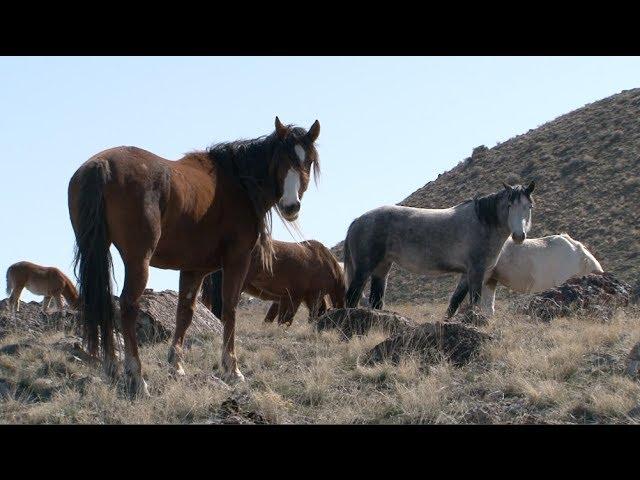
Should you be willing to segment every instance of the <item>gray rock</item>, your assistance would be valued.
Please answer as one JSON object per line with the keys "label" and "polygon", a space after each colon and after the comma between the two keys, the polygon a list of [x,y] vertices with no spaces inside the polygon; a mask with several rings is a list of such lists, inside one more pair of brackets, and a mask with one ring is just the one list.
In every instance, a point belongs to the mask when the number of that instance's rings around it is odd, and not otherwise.
{"label": "gray rock", "polygon": [[315,327],[317,331],[322,331],[332,329],[338,330],[342,334],[343,338],[348,339],[355,335],[364,335],[369,332],[372,328],[379,328],[391,335],[416,327],[418,324],[414,321],[393,312],[382,310],[372,310],[364,308],[345,308],[341,309],[332,309],[317,319]]}
{"label": "gray rock", "polygon": [[465,365],[479,349],[483,342],[490,340],[491,336],[478,330],[474,327],[457,322],[437,322],[423,324],[411,329],[407,329],[384,341],[379,344],[366,354],[363,360],[366,365],[370,365],[387,360],[397,364],[404,356],[417,355],[425,365],[432,364],[446,358],[457,366]]}

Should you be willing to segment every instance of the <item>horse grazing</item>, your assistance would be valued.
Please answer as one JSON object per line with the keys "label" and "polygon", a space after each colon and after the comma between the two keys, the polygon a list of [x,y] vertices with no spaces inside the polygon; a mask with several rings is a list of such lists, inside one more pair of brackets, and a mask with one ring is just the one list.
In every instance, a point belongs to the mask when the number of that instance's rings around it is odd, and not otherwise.
{"label": "horse grazing", "polygon": [[64,306],[63,296],[69,306],[74,309],[78,309],[78,293],[76,288],[69,278],[57,268],[41,266],[27,261],[22,261],[13,264],[6,270],[6,281],[7,285],[6,292],[9,297],[9,310],[14,313],[19,311],[19,299],[24,288],[36,295],[43,295],[42,311],[49,314],[48,308],[53,300],[61,310]]}
{"label": "horse grazing", "polygon": [[531,223],[532,193],[536,184],[532,182],[528,187],[504,185],[503,189],[493,194],[468,200],[450,208],[440,209],[429,209],[400,206],[386,206],[371,210],[353,221],[349,227],[344,246],[345,275],[348,286],[346,297],[348,307],[356,307],[366,281],[371,275],[371,284],[369,301],[372,308],[379,309],[383,307],[383,299],[389,270],[394,262],[410,272],[421,274],[440,274],[454,272],[464,273],[469,285],[472,305],[478,304],[485,275],[495,264],[501,248],[510,234],[516,243],[524,242]]}
{"label": "horse grazing", "polygon": [[[522,244],[517,244],[508,239],[503,246],[496,265],[489,274],[482,290],[481,306],[484,314],[492,316],[495,312],[495,291],[498,283],[520,293],[534,293],[546,290],[563,283],[573,276],[582,276],[595,272],[602,273],[603,269],[598,261],[586,248],[583,244],[575,240],[566,233],[525,240]],[[466,279],[462,277],[456,289],[457,293],[449,307],[450,314],[454,314],[467,291]]]}
{"label": "horse grazing", "polygon": [[270,263],[272,251],[270,210],[273,206],[286,221],[295,221],[300,209],[300,200],[308,185],[312,166],[316,177],[319,173],[319,159],[314,143],[321,130],[317,119],[309,130],[282,124],[276,116],[274,133],[255,139],[221,143],[204,151],[193,152],[174,162],[136,147],[117,147],[98,153],[85,162],[72,176],[68,188],[69,209],[77,246],[75,259],[80,285],[81,311],[89,353],[95,354],[100,340],[105,368],[112,375],[117,372],[113,338],[114,318],[110,277],[111,263],[109,247],[115,245],[124,263],[125,277],[120,302],[125,355],[124,366],[130,388],[136,393],[148,394],[138,353],[135,324],[139,309],[139,300],[146,286],[150,266],[180,271],[179,292],[175,332],[169,352],[169,361],[178,375],[185,375],[182,363],[182,346],[203,278],[211,272],[224,267],[222,322],[224,326],[222,356],[223,377],[231,382],[245,379],[238,368],[234,347],[235,311],[255,245],[266,265]]}
{"label": "horse grazing", "polygon": [[[272,272],[264,269],[258,255],[254,252],[242,291],[261,299],[273,302],[264,320],[271,323],[278,315],[278,323],[290,325],[301,303],[305,304],[309,310],[309,320],[325,313],[328,307],[324,296],[330,296],[332,307],[343,308],[345,303],[345,286],[342,268],[333,255],[322,243],[312,240],[296,243],[273,240],[274,257]],[[221,310],[221,270],[206,277],[203,283],[202,301],[217,316]]]}

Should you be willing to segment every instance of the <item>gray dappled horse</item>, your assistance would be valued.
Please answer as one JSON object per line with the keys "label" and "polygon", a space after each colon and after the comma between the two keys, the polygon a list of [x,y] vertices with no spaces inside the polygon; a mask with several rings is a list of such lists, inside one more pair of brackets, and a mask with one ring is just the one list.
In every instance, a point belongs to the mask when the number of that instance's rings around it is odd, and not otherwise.
{"label": "gray dappled horse", "polygon": [[429,209],[400,206],[383,206],[370,211],[355,219],[349,227],[344,246],[344,259],[347,290],[347,307],[356,307],[367,279],[371,276],[371,287],[369,301],[372,308],[381,309],[389,270],[394,263],[415,274],[440,274],[456,272],[466,274],[468,288],[472,306],[478,304],[485,275],[496,263],[502,246],[510,235],[517,244],[523,242],[531,224],[532,193],[536,184],[532,181],[528,187],[504,185],[503,189],[495,193],[465,201],[451,208],[439,209]]}

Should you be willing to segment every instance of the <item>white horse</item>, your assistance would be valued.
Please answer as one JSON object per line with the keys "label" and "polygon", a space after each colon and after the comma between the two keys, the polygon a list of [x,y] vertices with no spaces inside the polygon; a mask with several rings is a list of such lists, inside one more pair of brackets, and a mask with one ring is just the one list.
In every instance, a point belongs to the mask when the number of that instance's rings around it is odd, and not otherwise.
{"label": "white horse", "polygon": [[[498,282],[516,292],[525,293],[533,293],[540,292],[561,284],[573,276],[581,276],[596,272],[603,272],[601,265],[582,243],[573,239],[568,234],[564,233],[560,235],[553,235],[540,238],[527,239],[519,245],[508,239],[503,246],[497,263],[488,275],[481,294],[481,308],[484,314],[491,315],[495,312],[495,292]],[[450,309],[457,308],[466,293],[461,290],[462,280],[453,297]],[[454,306],[453,298],[458,302]]]}

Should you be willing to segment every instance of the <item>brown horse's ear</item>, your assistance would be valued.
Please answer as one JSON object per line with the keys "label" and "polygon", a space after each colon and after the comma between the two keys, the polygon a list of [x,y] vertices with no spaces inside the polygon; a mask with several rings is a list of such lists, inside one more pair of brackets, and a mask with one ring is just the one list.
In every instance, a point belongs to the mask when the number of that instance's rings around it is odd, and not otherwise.
{"label": "brown horse's ear", "polygon": [[526,194],[529,195],[532,193],[535,187],[535,181],[531,181],[531,182],[527,188],[525,190]]}
{"label": "brown horse's ear", "polygon": [[276,132],[278,136],[280,139],[284,139],[287,135],[289,133],[289,129],[281,123],[278,117],[276,115],[275,122],[275,126]]}
{"label": "brown horse's ear", "polygon": [[309,130],[307,135],[311,142],[315,142],[319,135],[320,131],[320,125],[318,120],[316,119]]}

